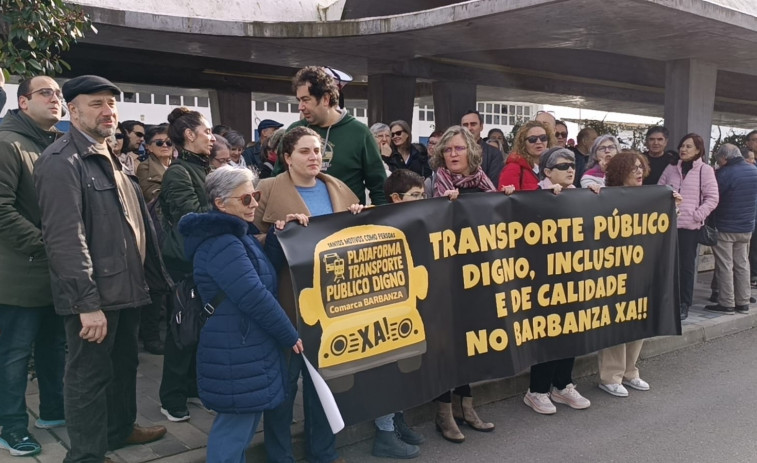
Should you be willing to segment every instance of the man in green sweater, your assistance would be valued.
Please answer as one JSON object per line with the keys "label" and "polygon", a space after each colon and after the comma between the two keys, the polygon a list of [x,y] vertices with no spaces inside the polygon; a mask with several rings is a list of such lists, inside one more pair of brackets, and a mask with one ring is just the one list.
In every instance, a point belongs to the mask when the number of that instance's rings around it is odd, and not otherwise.
{"label": "man in green sweater", "polygon": [[30,456],[40,452],[41,446],[28,431],[28,418],[25,399],[28,359],[34,352],[40,395],[39,418],[35,423],[36,428],[50,428],[64,425],[63,382],[65,355],[65,336],[62,319],[54,312],[48,261],[42,238],[40,210],[32,176],[35,162],[39,156],[60,134],[53,126],[61,119],[63,99],[60,88],[54,80],[44,75],[21,81],[18,90],[18,109],[8,111],[0,126],[0,283],[0,392],[0,447],[8,450],[12,456]]}
{"label": "man in green sweater", "polygon": [[[293,79],[293,86],[299,105],[299,110],[303,117],[300,121],[293,123],[287,130],[300,126],[306,126],[316,131],[324,139],[323,152],[323,171],[343,181],[354,192],[362,204],[366,203],[365,189],[369,192],[371,203],[377,205],[386,203],[383,190],[386,175],[376,142],[366,125],[356,119],[338,106],[339,89],[333,77],[323,67],[309,66],[300,70]],[[281,173],[279,162],[273,174]]]}

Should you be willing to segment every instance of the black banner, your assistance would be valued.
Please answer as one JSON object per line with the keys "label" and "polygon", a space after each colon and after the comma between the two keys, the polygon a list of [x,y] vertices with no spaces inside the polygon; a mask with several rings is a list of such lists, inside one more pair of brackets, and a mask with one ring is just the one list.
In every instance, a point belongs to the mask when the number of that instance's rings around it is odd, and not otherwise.
{"label": "black banner", "polygon": [[510,195],[487,193],[464,195],[455,201],[439,198],[371,208],[357,215],[345,213],[313,218],[307,228],[291,223],[279,235],[291,268],[300,311],[299,329],[308,357],[331,387],[347,425],[421,404],[454,387],[481,380],[511,376],[536,363],[590,353],[623,342],[680,332],[675,207],[669,188],[653,187],[605,188],[598,195],[586,189],[566,190],[557,196],[547,190]]}

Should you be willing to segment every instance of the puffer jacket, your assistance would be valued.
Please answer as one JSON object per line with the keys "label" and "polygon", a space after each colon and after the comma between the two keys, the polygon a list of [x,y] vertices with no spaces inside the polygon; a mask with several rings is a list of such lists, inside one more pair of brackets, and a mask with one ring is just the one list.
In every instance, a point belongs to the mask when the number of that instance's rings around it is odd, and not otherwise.
{"label": "puffer jacket", "polygon": [[194,263],[194,279],[202,300],[206,302],[213,300],[221,289],[227,297],[216,309],[201,331],[197,355],[198,394],[206,407],[221,413],[252,413],[274,408],[283,401],[286,395],[286,373],[284,352],[296,343],[299,336],[276,299],[276,273],[253,234],[258,230],[237,217],[216,211],[202,214],[191,213],[180,219],[179,230],[183,234],[186,254]]}
{"label": "puffer jacket", "polygon": [[498,187],[499,191],[503,187],[509,185],[514,185],[516,191],[533,191],[538,189],[539,180],[532,167],[524,157],[516,153],[512,153],[508,158],[499,178]]}
{"label": "puffer jacket", "polygon": [[718,187],[713,168],[706,164],[700,159],[696,159],[688,173],[683,177],[682,160],[675,165],[666,166],[657,184],[669,186],[682,195],[683,201],[679,207],[680,212],[677,222],[678,229],[697,230],[703,226],[705,220],[718,205],[719,198]]}
{"label": "puffer jacket", "polygon": [[46,131],[39,127],[34,121],[19,110],[9,110],[0,126],[0,283],[0,304],[21,307],[33,307],[52,306],[49,266],[43,243],[41,228],[41,215],[33,179],[34,164],[40,155],[61,133],[56,130]]}
{"label": "puffer jacket", "polygon": [[716,172],[719,194],[719,203],[713,213],[715,225],[720,232],[729,233],[750,233],[754,230],[755,220],[755,214],[757,210],[757,168],[749,164],[741,157],[728,160],[727,164],[719,168]]}
{"label": "puffer jacket", "polygon": [[159,200],[163,217],[163,234],[164,238],[161,248],[164,261],[167,268],[172,275],[188,275],[192,273],[191,259],[185,256],[183,240],[178,228],[179,220],[188,213],[199,213],[208,211],[210,207],[204,187],[206,177],[210,170],[208,157],[182,150],[163,175],[162,184]]}

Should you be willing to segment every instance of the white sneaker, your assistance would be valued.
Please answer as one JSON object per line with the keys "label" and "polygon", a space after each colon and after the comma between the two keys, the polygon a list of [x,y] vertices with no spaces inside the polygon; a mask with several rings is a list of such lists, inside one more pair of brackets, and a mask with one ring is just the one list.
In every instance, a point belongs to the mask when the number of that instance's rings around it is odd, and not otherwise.
{"label": "white sneaker", "polygon": [[623,380],[622,383],[623,385],[642,391],[647,391],[650,389],[650,385],[645,381],[640,378],[636,378],[629,380]]}
{"label": "white sneaker", "polygon": [[574,409],[585,409],[592,405],[590,401],[584,397],[576,390],[575,385],[571,383],[567,385],[564,389],[560,390],[556,388],[552,388],[550,396],[553,401],[557,403],[565,404]]}
{"label": "white sneaker", "polygon": [[548,393],[533,393],[529,390],[524,397],[524,403],[530,407],[536,412],[542,414],[553,414],[557,411],[555,406],[550,399]]}
{"label": "white sneaker", "polygon": [[628,397],[628,390],[621,384],[604,384],[600,383],[599,386],[600,389],[614,396],[619,397]]}

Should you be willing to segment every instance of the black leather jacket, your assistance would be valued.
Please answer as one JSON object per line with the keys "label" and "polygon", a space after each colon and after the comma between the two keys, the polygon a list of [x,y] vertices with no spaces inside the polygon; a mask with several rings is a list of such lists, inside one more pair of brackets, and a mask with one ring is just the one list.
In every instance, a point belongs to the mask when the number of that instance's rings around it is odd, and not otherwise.
{"label": "black leather jacket", "polygon": [[[46,149],[35,165],[34,180],[42,214],[42,234],[49,260],[55,311],[62,316],[102,310],[106,311],[137,307],[150,303],[149,291],[169,291],[172,283],[161,260],[154,229],[139,187],[135,177],[131,182],[139,200],[146,236],[146,260],[142,262],[134,234],[125,217],[125,212],[118,193],[112,165],[81,132],[72,127],[70,131]],[[122,167],[117,158],[113,157],[118,168]],[[148,281],[154,286],[148,289]]]}

